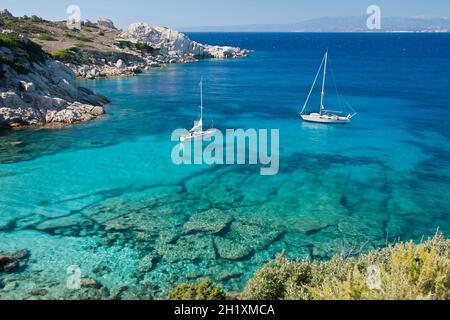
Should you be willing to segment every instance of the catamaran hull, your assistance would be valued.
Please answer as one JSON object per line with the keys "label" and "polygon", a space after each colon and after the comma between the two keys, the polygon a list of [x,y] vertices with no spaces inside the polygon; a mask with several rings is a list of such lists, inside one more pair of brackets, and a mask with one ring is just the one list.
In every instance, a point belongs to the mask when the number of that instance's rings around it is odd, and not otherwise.
{"label": "catamaran hull", "polygon": [[351,121],[350,117],[349,117],[327,116],[318,114],[313,114],[309,115],[301,115],[302,119],[307,122],[321,123],[326,124],[347,124],[351,122]]}
{"label": "catamaran hull", "polygon": [[210,136],[214,135],[217,130],[213,129],[210,129],[210,130],[203,132],[196,133],[192,134],[187,134],[180,137],[180,142],[186,142],[198,140],[203,140],[201,139],[212,137]]}

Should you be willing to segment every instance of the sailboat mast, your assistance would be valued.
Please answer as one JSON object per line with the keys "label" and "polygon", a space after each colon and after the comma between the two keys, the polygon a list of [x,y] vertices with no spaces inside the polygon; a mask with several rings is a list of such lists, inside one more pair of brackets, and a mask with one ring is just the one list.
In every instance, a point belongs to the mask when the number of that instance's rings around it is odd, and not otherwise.
{"label": "sailboat mast", "polygon": [[328,50],[325,55],[324,73],[323,78],[322,91],[321,96],[320,113],[322,116],[324,109],[324,104],[325,90],[326,78],[327,66],[328,54]]}
{"label": "sailboat mast", "polygon": [[201,103],[201,121],[203,121],[203,79],[201,79],[200,86]]}

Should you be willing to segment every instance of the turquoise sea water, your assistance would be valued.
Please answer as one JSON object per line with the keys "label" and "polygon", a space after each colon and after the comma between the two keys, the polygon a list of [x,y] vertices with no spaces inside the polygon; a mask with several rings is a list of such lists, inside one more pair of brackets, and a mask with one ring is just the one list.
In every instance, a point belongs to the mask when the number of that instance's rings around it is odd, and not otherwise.
{"label": "turquoise sea water", "polygon": [[[0,251],[30,250],[31,258],[26,269],[16,276],[14,288],[0,290],[0,297],[24,297],[31,289],[48,287],[50,298],[64,295],[67,266],[78,265],[86,276],[94,277],[112,291],[121,285],[126,284],[156,298],[165,296],[168,288],[180,283],[210,278],[228,290],[241,290],[254,271],[283,250],[289,257],[325,259],[344,251],[374,248],[396,240],[419,240],[440,230],[447,236],[450,228],[450,142],[450,76],[450,34],[190,34],[191,38],[200,42],[222,45],[234,45],[256,50],[247,59],[219,60],[172,66],[131,78],[86,81],[81,84],[109,97],[113,101],[107,108],[108,115],[98,121],[67,127],[3,131],[0,137]],[[176,166],[172,164],[170,135],[174,129],[190,127],[198,114],[198,81],[203,76],[205,83],[206,122],[221,128],[280,128],[280,174],[271,177],[260,176],[258,166]],[[325,126],[301,122],[297,112],[303,103],[326,48],[331,52],[327,104],[338,109],[344,100],[360,113],[349,126]],[[310,104],[318,105],[318,91]]]}

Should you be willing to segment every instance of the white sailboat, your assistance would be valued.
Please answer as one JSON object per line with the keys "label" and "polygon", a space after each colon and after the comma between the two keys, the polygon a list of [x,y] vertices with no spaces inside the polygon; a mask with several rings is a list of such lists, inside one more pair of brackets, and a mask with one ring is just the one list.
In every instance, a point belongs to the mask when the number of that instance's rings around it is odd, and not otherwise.
{"label": "white sailboat", "polygon": [[[320,66],[313,84],[303,108],[300,114],[301,118],[305,121],[310,122],[330,124],[345,124],[350,123],[352,118],[356,115],[356,112],[348,114],[347,116],[340,116],[339,114],[340,112],[326,110],[324,105],[325,91],[328,57],[328,52],[327,50]],[[319,77],[322,66],[324,71],[323,74],[322,89],[321,94],[320,109],[319,113],[304,113],[307,107],[311,96],[314,89],[317,81]]]}
{"label": "white sailboat", "polygon": [[194,122],[194,126],[189,132],[185,134],[180,137],[180,142],[184,142],[198,139],[202,139],[213,135],[216,131],[217,130],[212,128],[205,131],[203,129],[203,112],[204,108],[203,101],[203,78],[200,82],[200,97],[201,103],[200,107],[201,111],[201,115],[199,121]]}

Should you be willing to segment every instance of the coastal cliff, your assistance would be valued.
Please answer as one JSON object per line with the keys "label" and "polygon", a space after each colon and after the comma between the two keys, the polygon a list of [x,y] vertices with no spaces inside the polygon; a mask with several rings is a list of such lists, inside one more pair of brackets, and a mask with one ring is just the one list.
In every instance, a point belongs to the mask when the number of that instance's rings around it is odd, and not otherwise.
{"label": "coastal cliff", "polygon": [[77,87],[75,73],[62,63],[52,59],[38,46],[25,37],[18,34],[3,31],[0,35],[0,57],[1,61],[0,76],[0,126],[6,126],[13,127],[31,125],[39,125],[53,123],[71,123],[91,120],[103,114],[104,110],[102,106],[109,102],[107,98],[96,94],[85,88]]}
{"label": "coastal cliff", "polygon": [[105,113],[103,106],[109,102],[107,98],[96,94],[85,88],[79,87],[76,82],[77,78],[92,79],[122,76],[132,76],[156,68],[160,68],[172,63],[186,63],[210,58],[223,59],[245,57],[249,51],[238,48],[203,45],[191,40],[185,35],[174,30],[143,23],[132,24],[126,31],[117,29],[111,19],[99,18],[95,23],[88,21],[81,22],[81,30],[69,28],[66,21],[52,22],[35,16],[14,17],[8,10],[0,10],[0,126],[11,127],[57,123],[71,123],[95,119]]}

